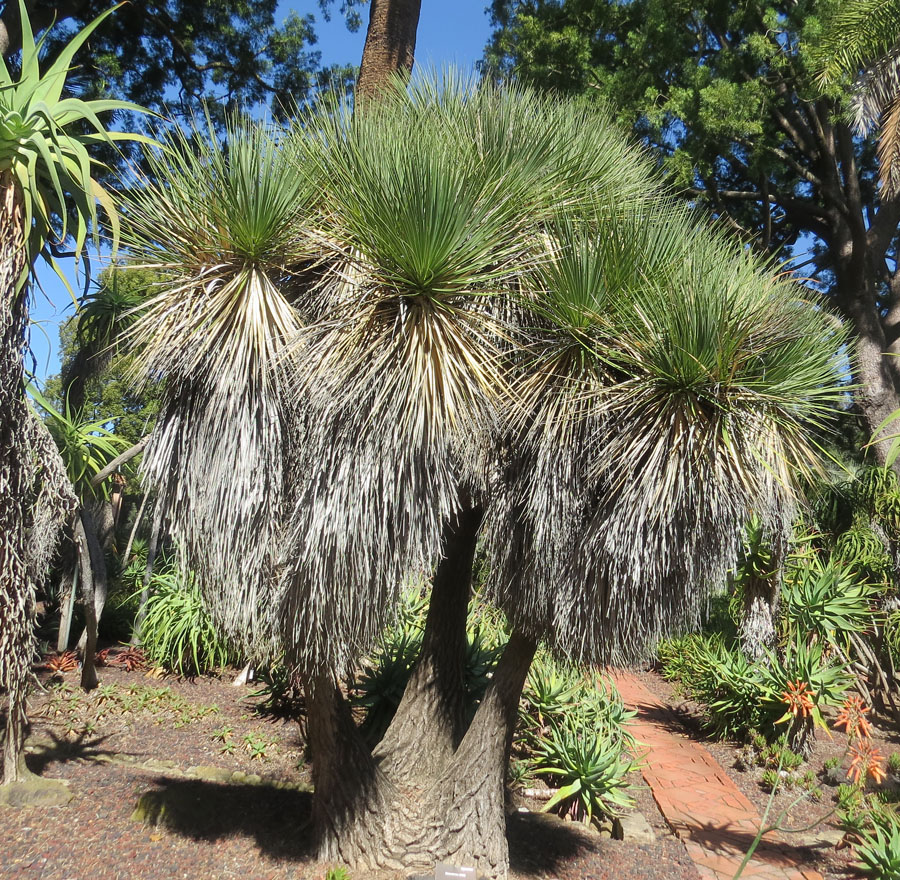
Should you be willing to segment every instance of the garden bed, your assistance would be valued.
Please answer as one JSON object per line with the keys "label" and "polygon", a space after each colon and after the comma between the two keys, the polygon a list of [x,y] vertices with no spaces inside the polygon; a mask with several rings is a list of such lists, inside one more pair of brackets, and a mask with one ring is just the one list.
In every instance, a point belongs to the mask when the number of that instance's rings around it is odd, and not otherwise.
{"label": "garden bed", "polygon": [[[100,670],[101,688],[86,696],[78,689],[76,673],[58,676],[30,699],[33,728],[27,761],[35,773],[67,781],[73,798],[63,806],[46,808],[0,808],[0,875],[7,877],[76,878],[239,877],[243,879],[323,878],[327,866],[315,862],[310,852],[309,780],[300,728],[295,722],[258,715],[246,697],[255,687],[232,688],[229,677],[188,680],[150,677],[144,672],[108,667]],[[601,880],[614,878],[692,880],[698,876],[681,843],[669,833],[647,790],[635,776],[637,804],[657,833],[656,843],[640,845],[603,838],[579,825],[529,813],[511,812],[509,830],[512,880]],[[164,805],[162,821],[157,826],[132,818],[139,801],[152,819]]]}
{"label": "garden bed", "polygon": [[[833,729],[834,710],[827,712],[831,736],[817,729],[811,752],[802,769],[813,771],[822,797],[801,796],[803,790],[778,788],[773,796],[763,782],[763,768],[744,766],[744,744],[712,738],[704,728],[702,707],[682,695],[677,686],[651,671],[638,674],[645,686],[673,708],[684,733],[704,745],[761,815],[769,808],[769,821],[783,814],[780,824],[786,828],[806,827],[823,817],[813,828],[795,834],[783,833],[782,838],[805,851],[808,861],[805,866],[819,871],[826,880],[839,880],[861,876],[855,866],[853,839],[848,837],[840,841],[844,833],[836,814],[828,815],[836,807],[838,781],[846,781],[848,740],[844,731]],[[900,749],[900,733],[880,723],[885,719],[875,719],[871,726],[871,742],[885,758]],[[881,785],[885,791],[900,786],[900,780],[890,774]],[[840,769],[833,772],[829,778],[824,766],[830,760],[840,760]],[[869,783],[868,790],[879,787]]]}

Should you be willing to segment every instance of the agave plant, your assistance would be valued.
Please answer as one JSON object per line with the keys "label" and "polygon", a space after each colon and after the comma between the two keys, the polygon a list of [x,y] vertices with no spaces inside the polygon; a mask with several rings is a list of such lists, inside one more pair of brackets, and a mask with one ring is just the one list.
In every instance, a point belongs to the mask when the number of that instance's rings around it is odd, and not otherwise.
{"label": "agave plant", "polygon": [[[7,733],[4,747],[3,782],[14,781],[23,770],[20,751],[24,714],[24,680],[31,652],[30,595],[48,565],[60,522],[73,511],[76,503],[52,443],[25,404],[23,376],[23,357],[28,316],[27,283],[35,260],[41,255],[53,262],[48,243],[60,244],[73,232],[76,255],[82,252],[90,226],[97,240],[97,202],[103,205],[115,239],[117,220],[111,200],[92,173],[96,164],[88,151],[92,145],[130,138],[127,134],[107,131],[96,114],[123,109],[140,110],[121,101],[84,101],[64,95],[72,58],[111,9],[76,34],[48,68],[41,70],[40,56],[43,40],[35,41],[24,2],[19,2],[22,31],[21,66],[14,74],[4,61],[0,65],[0,326],[0,522],[0,686],[8,695]],[[34,485],[39,487],[35,506]]]}

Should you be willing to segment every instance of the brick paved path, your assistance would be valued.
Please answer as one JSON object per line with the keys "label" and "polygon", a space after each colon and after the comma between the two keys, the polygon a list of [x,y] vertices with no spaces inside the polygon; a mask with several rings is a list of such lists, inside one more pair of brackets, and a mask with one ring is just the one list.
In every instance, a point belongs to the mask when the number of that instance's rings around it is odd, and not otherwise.
{"label": "brick paved path", "polygon": [[[618,671],[610,672],[626,705],[639,713],[630,725],[637,741],[650,748],[643,760],[642,775],[652,791],[658,807],[675,834],[683,841],[703,880],[732,880],[758,831],[762,819],[753,804],[744,796],[710,753],[702,745],[677,732],[677,723],[671,709],[632,675]],[[823,880],[817,871],[800,868],[790,846],[772,839],[768,834],[742,873],[740,880]]]}

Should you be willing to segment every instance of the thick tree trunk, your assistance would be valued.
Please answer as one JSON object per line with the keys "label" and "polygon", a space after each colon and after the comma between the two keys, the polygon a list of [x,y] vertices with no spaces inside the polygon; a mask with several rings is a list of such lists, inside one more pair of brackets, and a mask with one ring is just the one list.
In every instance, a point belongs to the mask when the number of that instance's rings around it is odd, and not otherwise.
{"label": "thick tree trunk", "polygon": [[900,431],[900,421],[880,427],[900,409],[900,397],[892,377],[891,356],[886,353],[887,346],[874,305],[859,298],[851,299],[847,297],[843,310],[852,324],[855,333],[853,341],[857,387],[855,396],[868,433],[875,441],[871,447],[877,462],[883,466],[892,443],[890,436]]}
{"label": "thick tree trunk", "polygon": [[410,72],[413,68],[417,28],[422,0],[371,0],[369,23],[356,92],[357,100],[361,102],[373,97],[389,82],[392,75],[400,71]]}
{"label": "thick tree trunk", "polygon": [[514,632],[506,647],[483,700],[455,755],[423,801],[421,815],[410,817],[404,828],[403,846],[411,865],[416,865],[415,854],[427,854],[429,866],[438,861],[476,868],[477,876],[501,880],[508,875],[509,862],[505,815],[505,778],[508,755],[507,745],[516,722],[519,699],[538,644],[523,633]]}
{"label": "thick tree trunk", "polygon": [[387,835],[386,823],[390,821],[389,803],[391,787],[380,771],[354,722],[349,707],[331,675],[320,674],[306,680],[307,710],[307,735],[312,764],[312,776],[314,787],[313,818],[320,859],[331,861],[341,861],[371,869],[383,864],[383,849],[378,842]]}
{"label": "thick tree trunk", "polygon": [[[324,676],[308,686],[308,721],[315,790],[314,813],[322,857],[366,869],[380,868],[430,870],[440,861],[477,868],[478,876],[499,880],[508,874],[504,786],[509,740],[516,721],[519,698],[537,646],[535,640],[514,632],[495,671],[491,684],[458,748],[437,773],[425,772],[419,780],[399,768],[402,755],[395,756],[387,773],[371,758],[334,681]],[[404,755],[415,763],[415,748]]]}
{"label": "thick tree trunk", "polygon": [[27,544],[31,521],[30,494],[30,468],[24,443],[23,429],[29,416],[24,397],[22,360],[27,319],[27,301],[24,287],[16,287],[24,267],[22,198],[8,172],[0,178],[0,334],[0,690],[5,691],[7,702],[7,724],[3,754],[3,784],[16,780],[22,771],[20,756],[25,727],[25,686],[32,648],[33,601],[27,575]]}
{"label": "thick tree trunk", "polygon": [[383,770],[396,782],[422,781],[430,775],[438,775],[458,746],[465,730],[466,691],[465,670],[467,647],[466,624],[477,538],[483,516],[480,508],[470,508],[461,512],[445,526],[443,538],[443,557],[436,569],[420,656],[393,721],[375,753]]}

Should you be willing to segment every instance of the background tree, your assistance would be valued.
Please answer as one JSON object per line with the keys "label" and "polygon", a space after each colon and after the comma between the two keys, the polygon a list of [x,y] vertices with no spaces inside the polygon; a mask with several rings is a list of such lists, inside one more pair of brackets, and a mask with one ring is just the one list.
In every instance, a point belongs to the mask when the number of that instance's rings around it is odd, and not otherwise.
{"label": "background tree", "polygon": [[855,129],[863,137],[878,128],[879,177],[885,197],[895,198],[900,182],[900,45],[900,4],[894,0],[850,0],[838,5],[826,19],[822,40],[812,53],[818,67],[817,80],[825,88],[849,79],[853,81],[850,103]]}
{"label": "background tree", "polygon": [[[790,257],[800,242],[813,244],[812,261],[794,267],[801,276],[813,276],[853,330],[854,374],[860,385],[855,399],[870,436],[899,405],[900,358],[884,356],[900,352],[900,277],[897,272],[897,231],[900,209],[896,198],[878,198],[872,141],[858,138],[845,114],[846,90],[835,87],[823,96],[815,79],[814,49],[820,44],[824,20],[841,4],[827,0],[720,2],[673,4],[659,0],[564,2],[537,0],[494,0],[492,11],[495,32],[486,55],[490,67],[545,88],[591,96],[615,106],[618,117],[650,148],[672,184],[694,203],[704,206],[743,239],[767,253]],[[874,451],[883,462],[890,448],[883,433]]]}
{"label": "background tree", "polygon": [[356,92],[358,100],[370,97],[389,83],[391,76],[401,71],[411,72],[414,61],[416,36],[421,5],[421,0],[371,0],[369,22]]}
{"label": "background tree", "polygon": [[[319,86],[352,78],[353,68],[337,66],[322,69],[319,53],[312,49],[315,43],[315,15],[290,12],[281,24],[276,23],[277,0],[254,2],[225,0],[209,3],[159,0],[149,3],[126,3],[94,33],[90,43],[74,57],[75,77],[87,97],[113,97],[131,101],[158,112],[186,115],[198,110],[202,101],[234,106],[268,104],[279,116],[301,103]],[[73,33],[109,7],[103,0],[27,0],[25,6],[37,33],[54,23],[58,25],[46,43],[50,57],[62,50]],[[17,2],[6,2],[0,15],[0,52],[9,59],[20,47]],[[359,8],[365,0],[341,0],[338,8],[352,31],[360,25]],[[320,0],[318,4],[326,18],[335,0]]]}

